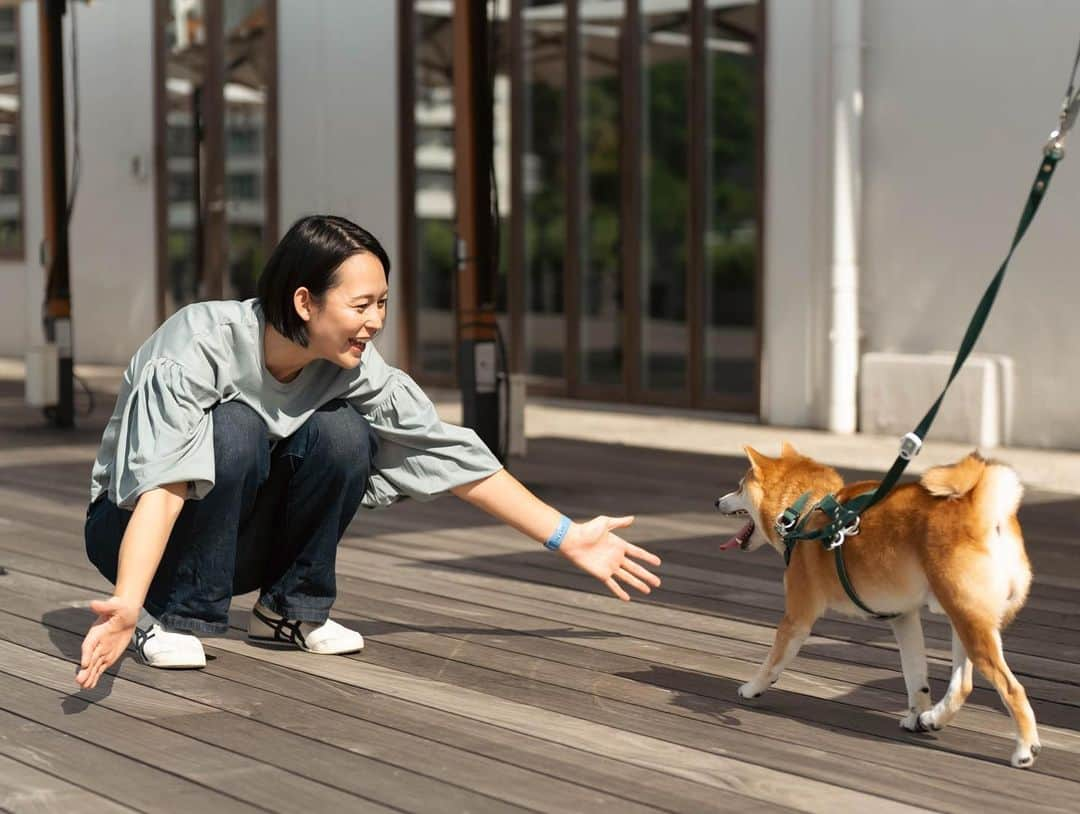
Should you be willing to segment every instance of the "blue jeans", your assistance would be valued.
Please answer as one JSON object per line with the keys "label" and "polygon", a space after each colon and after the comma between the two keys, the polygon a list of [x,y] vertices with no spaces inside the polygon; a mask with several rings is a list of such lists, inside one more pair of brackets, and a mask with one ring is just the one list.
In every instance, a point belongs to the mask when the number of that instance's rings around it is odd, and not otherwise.
{"label": "blue jeans", "polygon": [[[376,437],[363,417],[344,400],[335,400],[321,407],[297,432],[271,446],[265,424],[252,409],[238,402],[221,403],[212,410],[216,484],[202,500],[185,500],[143,605],[169,629],[217,635],[227,632],[230,599],[258,588],[263,606],[290,619],[320,623],[326,620],[336,595],[335,564],[337,547],[364,494],[377,448]],[[131,514],[103,496],[88,507],[85,536],[88,559],[115,585],[120,545]]]}

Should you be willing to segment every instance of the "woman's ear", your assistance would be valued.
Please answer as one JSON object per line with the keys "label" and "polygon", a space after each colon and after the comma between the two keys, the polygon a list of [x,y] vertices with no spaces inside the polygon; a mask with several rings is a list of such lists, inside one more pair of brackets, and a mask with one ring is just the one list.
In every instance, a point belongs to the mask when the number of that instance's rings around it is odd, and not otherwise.
{"label": "woman's ear", "polygon": [[305,287],[299,287],[294,291],[293,298],[294,307],[300,318],[306,322],[310,321],[312,317],[312,298],[309,290]]}

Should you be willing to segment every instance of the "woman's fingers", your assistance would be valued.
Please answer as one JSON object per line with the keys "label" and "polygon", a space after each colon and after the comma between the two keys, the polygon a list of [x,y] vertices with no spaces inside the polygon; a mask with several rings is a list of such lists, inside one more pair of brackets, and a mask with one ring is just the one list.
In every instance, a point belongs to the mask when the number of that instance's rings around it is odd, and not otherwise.
{"label": "woman's fingers", "polygon": [[[116,644],[105,639],[99,628],[93,628],[84,642],[82,660],[79,669],[76,674],[75,681],[84,689],[93,689],[99,681],[102,674],[113,664],[118,660],[124,648],[118,648]],[[93,635],[92,645],[90,642]]]}
{"label": "woman's fingers", "polygon": [[626,551],[627,555],[644,561],[654,566],[658,566],[662,563],[660,557],[644,549],[630,543],[626,543]]}
{"label": "woman's fingers", "polygon": [[635,520],[634,516],[623,516],[625,517],[613,518],[607,518],[607,522],[609,531],[614,529],[625,528],[631,525]]}
{"label": "woman's fingers", "polygon": [[614,577],[609,577],[603,582],[615,596],[624,601],[629,601],[631,596],[615,581]]}
{"label": "woman's fingers", "polygon": [[117,659],[109,652],[101,652],[94,666],[93,682],[92,686],[96,686],[102,675]]}
{"label": "woman's fingers", "polygon": [[111,615],[115,609],[115,603],[111,600],[91,600],[89,607],[91,611],[101,617]]}
{"label": "woman's fingers", "polygon": [[632,574],[624,567],[615,571],[614,576],[623,582],[644,594],[649,594],[651,590],[650,586],[636,576]]}
{"label": "woman's fingers", "polygon": [[80,662],[80,666],[85,669],[90,667],[95,652],[100,645],[102,630],[100,626],[94,625],[89,631],[83,641],[81,649]]}
{"label": "woman's fingers", "polygon": [[621,567],[654,588],[661,584],[661,579],[638,563],[626,557]]}

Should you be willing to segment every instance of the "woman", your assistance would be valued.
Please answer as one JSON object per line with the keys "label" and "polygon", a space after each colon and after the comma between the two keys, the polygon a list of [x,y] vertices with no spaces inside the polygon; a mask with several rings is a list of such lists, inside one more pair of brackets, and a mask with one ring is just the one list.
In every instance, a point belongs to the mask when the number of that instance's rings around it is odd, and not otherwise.
{"label": "woman", "polygon": [[93,470],[85,537],[89,559],[116,586],[112,598],[90,604],[98,617],[85,638],[76,683],[91,689],[134,639],[138,658],[155,667],[204,667],[205,655],[197,634],[223,635],[231,596],[258,589],[261,593],[250,619],[248,636],[329,655],[362,649],[363,636],[328,619],[335,596],[335,548],[358,507],[379,508],[406,496],[425,500],[449,491],[561,554],[624,600],[630,599],[623,584],[646,594],[661,581],[637,560],[656,566],[660,559],[614,534],[633,519],[600,517],[578,525],[538,499],[506,471],[472,431],[441,423],[427,397],[407,375],[387,365],[370,343],[384,325],[390,263],[382,246],[369,232],[341,217],[311,216],[296,222],[277,246],[259,280],[257,300],[196,303],[181,310],[163,324],[136,353],[128,367]]}

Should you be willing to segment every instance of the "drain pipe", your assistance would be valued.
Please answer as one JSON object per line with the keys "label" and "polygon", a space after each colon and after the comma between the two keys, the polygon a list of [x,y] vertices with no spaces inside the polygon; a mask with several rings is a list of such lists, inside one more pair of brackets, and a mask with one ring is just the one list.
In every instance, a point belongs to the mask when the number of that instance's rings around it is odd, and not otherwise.
{"label": "drain pipe", "polygon": [[829,340],[829,380],[827,430],[839,433],[854,433],[857,425],[857,386],[859,339],[858,308],[858,241],[860,229],[861,143],[862,93],[861,86],[862,0],[832,0],[832,74],[831,91],[832,123],[833,223],[830,279],[831,287],[831,306]]}

